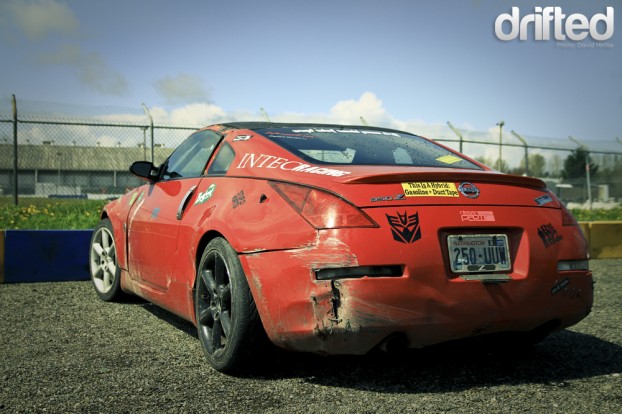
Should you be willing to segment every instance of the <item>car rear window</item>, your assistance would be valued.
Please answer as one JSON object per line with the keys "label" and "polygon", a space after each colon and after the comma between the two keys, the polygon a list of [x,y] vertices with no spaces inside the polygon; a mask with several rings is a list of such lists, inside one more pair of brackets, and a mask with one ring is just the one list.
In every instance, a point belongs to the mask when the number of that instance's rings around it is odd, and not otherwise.
{"label": "car rear window", "polygon": [[342,127],[328,127],[324,128],[300,126],[301,127],[281,127],[258,129],[259,133],[285,149],[308,162],[320,164],[404,166],[460,168],[482,170],[478,166],[458,155],[434,143],[415,135],[391,130]]}

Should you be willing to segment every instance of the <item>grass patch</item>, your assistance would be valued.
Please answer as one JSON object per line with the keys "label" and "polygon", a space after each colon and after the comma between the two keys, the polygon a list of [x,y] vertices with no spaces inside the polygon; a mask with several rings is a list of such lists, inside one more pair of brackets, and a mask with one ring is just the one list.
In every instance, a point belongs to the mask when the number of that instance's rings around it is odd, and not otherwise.
{"label": "grass patch", "polygon": [[609,209],[594,209],[590,210],[576,209],[571,210],[572,215],[579,221],[622,221],[622,206],[617,208]]}
{"label": "grass patch", "polygon": [[93,229],[99,221],[101,208],[109,201],[105,200],[86,200],[39,198],[20,198],[20,206],[15,206],[11,197],[0,197],[0,229],[65,230]]}

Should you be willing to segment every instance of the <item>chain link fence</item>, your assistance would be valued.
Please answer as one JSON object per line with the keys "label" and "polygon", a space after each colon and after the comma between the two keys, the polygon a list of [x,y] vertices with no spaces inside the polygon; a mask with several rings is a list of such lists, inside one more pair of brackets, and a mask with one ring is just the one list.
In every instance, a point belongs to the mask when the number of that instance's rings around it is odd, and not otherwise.
{"label": "chain link fence", "polygon": [[622,141],[618,138],[609,142],[525,136],[514,130],[507,131],[502,123],[488,131],[477,131],[454,127],[449,121],[446,125],[435,125],[401,122],[386,118],[368,119],[358,116],[351,118],[339,118],[331,114],[310,116],[282,114],[268,114],[262,109],[256,113],[244,112],[229,114],[212,105],[198,105],[175,111],[168,112],[160,108],[125,108],[31,101],[0,97],[0,197],[45,197],[113,198],[140,184],[140,180],[129,173],[128,168],[133,161],[146,160],[161,164],[175,147],[196,129],[208,124],[231,121],[318,122],[346,124],[369,124],[409,131],[432,139],[504,172],[543,178],[552,190],[565,202],[582,204],[586,207],[614,206],[622,200]]}

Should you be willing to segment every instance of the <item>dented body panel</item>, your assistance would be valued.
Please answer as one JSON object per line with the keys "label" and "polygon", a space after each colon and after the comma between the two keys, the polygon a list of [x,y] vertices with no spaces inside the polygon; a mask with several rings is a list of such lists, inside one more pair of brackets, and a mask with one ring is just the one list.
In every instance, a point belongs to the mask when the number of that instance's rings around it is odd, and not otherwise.
{"label": "dented body panel", "polygon": [[[197,132],[191,139],[206,133],[216,144],[193,152],[206,154],[200,175],[153,180],[107,205],[103,214],[112,220],[121,273],[121,289],[145,298],[196,324],[193,299],[198,262],[208,241],[216,237],[224,238],[238,255],[265,330],[272,343],[287,349],[325,354],[363,354],[398,334],[409,348],[418,348],[454,339],[501,332],[530,332],[545,326],[560,330],[585,318],[593,303],[592,275],[587,267],[587,246],[579,227],[539,179],[503,175],[440,145],[435,166],[359,165],[348,151],[335,152],[335,157],[348,157],[352,164],[311,163],[306,155],[317,152],[316,146],[301,155],[276,143],[312,140],[319,126],[289,127],[289,131],[279,124],[252,125],[216,125]],[[349,140],[366,134],[351,126]],[[399,131],[381,131],[388,137],[398,139]],[[337,208],[344,217],[332,219]],[[157,170],[161,175],[166,163]]]}
{"label": "dented body panel", "polygon": [[[371,229],[363,233],[359,230],[326,232],[313,248],[242,255],[242,262],[250,277],[254,295],[264,317],[264,325],[272,341],[285,348],[327,354],[364,354],[395,334],[404,334],[409,347],[418,348],[446,341],[479,335],[503,332],[529,332],[554,320],[558,330],[570,326],[587,316],[592,306],[593,294],[591,273],[583,271],[557,272],[556,261],[547,260],[547,256],[573,256],[582,254],[581,247],[569,252],[561,246],[546,248],[538,235],[538,226],[532,225],[519,231],[512,237],[514,264],[509,281],[502,283],[485,283],[475,280],[466,280],[451,272],[442,258],[448,256],[443,236],[450,228],[439,231],[431,221],[423,220],[428,215],[450,216],[453,209],[446,207],[418,208],[422,237],[415,244],[391,243],[391,248],[379,249],[368,241],[391,239],[386,229]],[[329,267],[362,266],[367,264],[404,266],[402,275],[395,277],[367,277],[330,280],[316,280],[315,270]],[[346,247],[341,258],[331,258],[325,246],[338,244]],[[515,227],[517,223],[510,207],[495,215]],[[559,234],[565,239],[581,239],[574,228]],[[454,225],[464,230],[456,213],[457,220],[447,220],[449,226]],[[486,225],[497,233],[500,225],[498,221]],[[280,263],[279,272],[274,271],[270,263]],[[374,211],[372,217],[381,219],[382,211]],[[551,219],[549,210],[540,220]],[[296,279],[286,276],[294,273],[300,274]],[[476,231],[488,231],[486,227],[480,227]]]}

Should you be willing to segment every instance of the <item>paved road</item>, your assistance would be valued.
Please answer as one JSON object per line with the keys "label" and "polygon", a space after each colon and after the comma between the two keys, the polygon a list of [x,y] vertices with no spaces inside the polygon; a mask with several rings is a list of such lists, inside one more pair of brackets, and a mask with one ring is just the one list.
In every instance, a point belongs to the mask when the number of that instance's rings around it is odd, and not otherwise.
{"label": "paved road", "polygon": [[99,302],[88,282],[44,283],[0,286],[0,413],[29,412],[276,412],[377,412],[538,413],[622,413],[622,260],[592,260],[596,283],[596,303],[591,315],[573,328],[554,334],[533,350],[522,354],[480,352],[459,346],[446,347],[413,353],[403,358],[380,356],[326,358],[300,354],[270,355],[261,375],[242,377],[226,376],[211,369],[205,361],[193,326],[139,299],[122,305]]}

